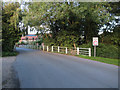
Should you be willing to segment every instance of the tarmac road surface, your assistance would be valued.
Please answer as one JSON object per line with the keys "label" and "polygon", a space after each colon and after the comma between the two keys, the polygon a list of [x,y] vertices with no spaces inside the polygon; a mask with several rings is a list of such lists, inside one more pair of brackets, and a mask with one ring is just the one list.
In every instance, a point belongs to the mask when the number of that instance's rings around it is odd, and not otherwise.
{"label": "tarmac road surface", "polygon": [[14,64],[14,67],[18,74],[20,84],[20,88],[118,88],[118,67],[114,65],[107,64],[99,62],[86,59],[80,58],[73,56],[58,54],[51,53],[45,52],[38,50],[29,49],[23,48],[17,48],[17,52],[18,51],[21,53],[17,56],[16,61]]}

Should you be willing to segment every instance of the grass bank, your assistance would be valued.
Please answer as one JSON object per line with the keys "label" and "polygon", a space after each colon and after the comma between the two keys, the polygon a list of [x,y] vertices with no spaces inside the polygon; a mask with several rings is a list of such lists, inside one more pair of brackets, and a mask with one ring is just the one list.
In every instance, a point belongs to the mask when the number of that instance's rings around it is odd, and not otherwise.
{"label": "grass bank", "polygon": [[83,58],[88,59],[101,62],[109,64],[111,64],[115,65],[120,66],[118,63],[120,63],[118,61],[120,60],[118,59],[113,59],[109,58],[97,57],[92,57],[94,56],[90,57],[81,55],[74,55],[81,58]]}
{"label": "grass bank", "polygon": [[12,56],[16,56],[20,53],[16,51],[10,52],[4,52],[3,50],[2,55],[2,57]]}
{"label": "grass bank", "polygon": [[[101,62],[109,64],[111,64],[115,65],[120,66],[119,61],[120,59],[114,59],[101,57],[95,57],[91,56],[91,57],[83,55],[77,55],[67,54],[59,52],[61,54],[69,55],[76,56],[81,58],[88,59]],[[51,53],[59,53],[57,51],[55,52],[55,51]]]}

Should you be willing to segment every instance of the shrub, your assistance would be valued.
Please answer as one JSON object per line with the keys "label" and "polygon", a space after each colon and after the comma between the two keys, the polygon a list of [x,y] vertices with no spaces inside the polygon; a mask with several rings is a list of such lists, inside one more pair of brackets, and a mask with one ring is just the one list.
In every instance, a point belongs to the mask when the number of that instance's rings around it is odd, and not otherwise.
{"label": "shrub", "polygon": [[[118,51],[119,46],[114,45],[104,44],[99,43],[99,44],[96,48],[96,56],[99,57],[112,58],[118,59],[119,58],[118,54],[119,56]],[[91,48],[91,53],[93,57],[94,53],[94,46],[93,48],[92,43],[87,43],[89,44],[84,44],[79,46],[79,47],[90,48]]]}
{"label": "shrub", "polygon": [[29,43],[27,42],[23,42],[22,40],[21,44],[23,45],[27,45]]}
{"label": "shrub", "polygon": [[17,56],[18,54],[18,52],[14,51],[12,52],[2,52],[2,57],[9,56]]}
{"label": "shrub", "polygon": [[22,40],[21,44],[24,45],[25,44]]}
{"label": "shrub", "polygon": [[22,42],[17,42],[17,45],[20,45],[21,43]]}

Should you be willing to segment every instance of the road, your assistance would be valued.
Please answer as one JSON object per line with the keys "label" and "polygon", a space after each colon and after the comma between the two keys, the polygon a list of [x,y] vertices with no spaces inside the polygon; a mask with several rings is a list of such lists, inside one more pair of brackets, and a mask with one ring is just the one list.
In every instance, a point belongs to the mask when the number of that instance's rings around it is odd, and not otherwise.
{"label": "road", "polygon": [[86,59],[78,58],[79,57],[65,55],[52,53],[45,52],[37,50],[28,49],[22,48],[17,48],[17,52],[18,51],[21,53],[17,56],[15,64],[14,65],[15,70],[17,71],[20,83],[20,88],[118,88],[118,67],[114,65],[112,65],[101,63],[99,62]]}

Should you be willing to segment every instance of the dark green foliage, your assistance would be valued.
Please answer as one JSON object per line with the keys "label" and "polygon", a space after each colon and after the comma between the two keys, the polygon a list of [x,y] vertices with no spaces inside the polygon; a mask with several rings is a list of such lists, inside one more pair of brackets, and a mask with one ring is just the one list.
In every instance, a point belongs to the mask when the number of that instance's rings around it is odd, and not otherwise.
{"label": "dark green foliage", "polygon": [[18,43],[19,38],[20,40],[21,35],[21,31],[20,31],[18,26],[19,22],[21,19],[21,10],[19,8],[19,3],[8,3],[10,4],[5,4],[2,9],[2,51],[8,52],[13,51],[14,46],[17,41]]}
{"label": "dark green foliage", "polygon": [[109,44],[116,45],[120,46],[120,26],[118,24],[113,30],[113,32],[108,32],[104,31],[103,34],[100,35],[100,42],[102,43]]}
{"label": "dark green foliage", "polygon": [[[116,45],[106,44],[99,43],[99,46],[96,47],[96,51],[97,55],[95,56],[99,57],[112,58],[116,58],[116,59],[120,58],[118,53],[119,49],[118,51],[119,46]],[[87,43],[89,44],[85,44],[78,46],[81,47],[86,48],[84,47],[88,48],[91,48],[92,53],[91,53],[93,57],[94,55],[94,48],[91,43]]]}
{"label": "dark green foliage", "polygon": [[27,45],[27,42],[22,41],[20,44],[23,45]]}
{"label": "dark green foliage", "polygon": [[11,56],[17,56],[18,54],[18,52],[14,51],[12,52],[2,52],[2,57]]}
{"label": "dark green foliage", "polygon": [[118,26],[116,26],[113,30],[113,34],[112,34],[110,39],[113,45],[114,44],[120,46],[120,25]]}
{"label": "dark green foliage", "polygon": [[[109,3],[91,3],[93,2],[89,3],[77,2],[76,3],[70,2],[70,4],[66,3],[68,2],[63,3],[57,2],[56,3],[52,2],[43,2],[37,3],[33,2],[35,3],[30,3],[28,9],[29,7],[29,12],[26,12],[26,16],[23,19],[24,23],[27,25],[34,26],[44,34],[46,34],[45,33],[44,28],[40,29],[39,26],[40,25],[44,23],[46,26],[50,28],[51,33],[51,37],[49,37],[49,39],[51,38],[52,40],[48,40],[48,37],[50,35],[45,35],[44,40],[42,40],[46,43],[54,43],[55,45],[68,46],[72,46],[76,47],[76,46],[81,44],[90,42],[92,37],[94,36],[98,36],[99,29],[105,24],[111,21],[112,17],[110,16],[110,12],[109,12],[111,7],[110,7]],[[84,38],[81,38],[81,36],[84,36]],[[44,31],[44,33],[42,32]],[[47,41],[49,42],[46,42]]]}
{"label": "dark green foliage", "polygon": [[112,13],[116,15],[116,16],[120,16],[120,1],[118,2],[110,2],[111,10],[112,8],[111,13]]}
{"label": "dark green foliage", "polygon": [[[54,46],[59,44],[55,43],[56,42],[53,38],[52,40],[49,36],[47,38],[43,38],[44,44],[49,46],[53,46],[54,44]],[[44,37],[45,37],[45,36],[44,35]]]}
{"label": "dark green foliage", "polygon": [[114,58],[118,59],[118,46],[105,44],[100,44],[100,45],[97,49],[97,56],[101,57],[110,58]]}
{"label": "dark green foliage", "polygon": [[41,45],[43,41],[42,40],[39,40],[35,42],[38,43],[40,45]]}
{"label": "dark green foliage", "polygon": [[31,43],[32,45],[36,45],[37,41],[32,41]]}
{"label": "dark green foliage", "polygon": [[21,45],[21,43],[19,42],[17,42],[17,45]]}

